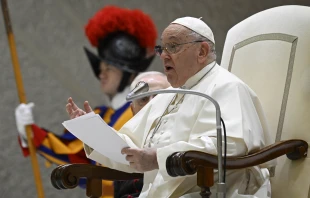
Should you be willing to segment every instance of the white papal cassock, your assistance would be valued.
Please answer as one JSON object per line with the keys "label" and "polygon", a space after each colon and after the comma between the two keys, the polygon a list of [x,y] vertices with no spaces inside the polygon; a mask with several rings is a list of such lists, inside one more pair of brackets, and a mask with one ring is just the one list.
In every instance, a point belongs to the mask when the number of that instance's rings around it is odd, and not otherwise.
{"label": "white papal cassock", "polygon": [[[157,158],[159,166],[159,170],[155,170],[144,173],[144,185],[140,197],[199,197],[200,188],[196,184],[196,175],[180,177],[171,177],[167,174],[166,167],[166,160],[169,155],[175,152],[181,151],[194,150],[201,151],[217,155],[216,146],[217,148],[216,133],[215,108],[212,103],[205,98],[193,95],[169,94],[157,95],[151,102],[150,102],[135,116],[124,125],[118,133],[131,147],[146,148],[150,146],[152,148],[157,148]],[[226,126],[227,134],[227,156],[237,156],[244,155],[262,148],[271,143],[265,117],[259,101],[255,94],[245,83],[229,72],[213,62],[205,67],[186,82],[182,89],[189,89],[207,94],[212,97],[219,103],[221,110],[221,114]],[[267,169],[263,167],[253,167],[245,169],[227,171],[226,175],[227,197],[270,197],[270,191],[269,174]],[[85,150],[88,157],[108,167],[126,172],[136,172],[135,170],[126,165],[114,162],[85,145]],[[212,197],[216,196],[216,188],[212,187]],[[214,174],[215,182],[217,181],[217,174]]]}

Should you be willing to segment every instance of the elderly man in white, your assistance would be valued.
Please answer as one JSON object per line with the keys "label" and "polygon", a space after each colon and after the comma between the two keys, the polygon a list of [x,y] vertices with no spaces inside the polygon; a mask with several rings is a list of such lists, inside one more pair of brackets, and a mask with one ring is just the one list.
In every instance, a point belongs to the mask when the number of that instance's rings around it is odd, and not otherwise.
{"label": "elderly man in white", "polygon": [[[138,113],[121,128],[118,133],[128,144],[131,148],[125,148],[121,152],[126,155],[129,165],[114,162],[85,145],[85,150],[88,157],[111,168],[127,172],[144,172],[144,185],[140,197],[199,197],[199,188],[196,184],[196,175],[180,177],[171,177],[167,174],[166,165],[166,160],[169,155],[178,151],[197,150],[217,155],[216,149],[217,145],[215,118],[215,109],[212,103],[204,98],[192,95],[172,94],[157,95]],[[204,93],[214,98],[220,105],[222,117],[226,125],[227,133],[227,156],[240,156],[260,149],[268,145],[270,140],[264,114],[258,99],[253,91],[243,82],[235,76],[219,66],[216,62],[215,45],[213,33],[206,23],[199,19],[191,17],[184,17],[174,20],[163,32],[161,38],[162,46],[156,46],[155,50],[162,60],[167,78],[172,87],[192,90]],[[267,169],[256,167],[246,169],[227,171],[226,182],[227,187],[226,197],[270,197],[270,186]],[[86,101],[84,105],[85,111],[77,107],[70,98],[66,107],[71,119],[91,111],[90,107]],[[211,187],[212,197],[216,195],[216,188]],[[215,181],[217,181],[217,174],[215,174]]]}

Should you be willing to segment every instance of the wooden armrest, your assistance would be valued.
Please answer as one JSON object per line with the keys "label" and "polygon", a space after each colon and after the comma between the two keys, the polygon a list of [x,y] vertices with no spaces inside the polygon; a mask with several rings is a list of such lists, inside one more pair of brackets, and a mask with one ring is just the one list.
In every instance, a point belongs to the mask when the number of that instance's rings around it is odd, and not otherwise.
{"label": "wooden armrest", "polygon": [[87,190],[86,194],[90,197],[97,197],[101,196],[102,185],[101,180],[108,180],[112,181],[121,180],[127,180],[143,178],[143,174],[135,173],[128,173],[119,171],[105,167],[87,164],[69,164],[65,165],[61,165],[54,169],[51,175],[51,181],[53,186],[57,189],[70,189],[75,188],[78,184],[80,178],[87,178]]}
{"label": "wooden armrest", "polygon": [[[274,159],[283,155],[286,154],[289,159],[294,160],[305,158],[307,155],[308,145],[306,141],[296,139],[294,140],[280,141],[262,149],[255,153],[240,157],[227,157],[226,164],[226,169],[240,169],[244,168],[258,165]],[[168,174],[173,177],[180,176],[195,174],[200,166],[210,168],[217,169],[218,165],[217,156],[197,151],[187,151],[185,152],[178,152],[174,153],[167,158],[166,162],[166,166]]]}

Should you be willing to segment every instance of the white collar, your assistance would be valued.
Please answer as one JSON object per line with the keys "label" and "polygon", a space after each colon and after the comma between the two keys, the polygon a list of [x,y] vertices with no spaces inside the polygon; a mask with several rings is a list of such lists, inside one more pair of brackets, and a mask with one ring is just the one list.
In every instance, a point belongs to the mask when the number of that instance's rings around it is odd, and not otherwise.
{"label": "white collar", "polygon": [[216,62],[214,61],[212,62],[207,65],[194,75],[189,78],[185,83],[183,86],[180,87],[183,89],[190,89],[198,83],[210,70],[211,72],[211,70],[216,64]]}
{"label": "white collar", "polygon": [[129,94],[130,90],[130,86],[127,86],[122,92],[118,92],[112,99],[110,102],[110,106],[115,110],[119,109],[121,107],[127,102],[126,100],[126,96]]}

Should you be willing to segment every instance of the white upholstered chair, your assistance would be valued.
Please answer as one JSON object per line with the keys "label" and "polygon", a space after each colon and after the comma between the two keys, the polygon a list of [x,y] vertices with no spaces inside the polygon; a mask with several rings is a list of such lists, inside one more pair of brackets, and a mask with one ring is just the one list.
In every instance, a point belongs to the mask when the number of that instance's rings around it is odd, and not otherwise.
{"label": "white upholstered chair", "polygon": [[[268,121],[273,140],[277,142],[281,140],[296,139],[300,139],[305,140],[309,145],[310,137],[310,7],[300,6],[282,6],[263,11],[252,16],[239,23],[229,30],[226,39],[222,58],[221,65],[240,78],[254,90],[260,99]],[[308,156],[302,160],[292,161],[283,156],[277,159],[278,165],[271,172],[272,176],[271,180],[272,188],[272,197],[279,198],[293,197],[300,198],[310,198],[310,160]]]}

